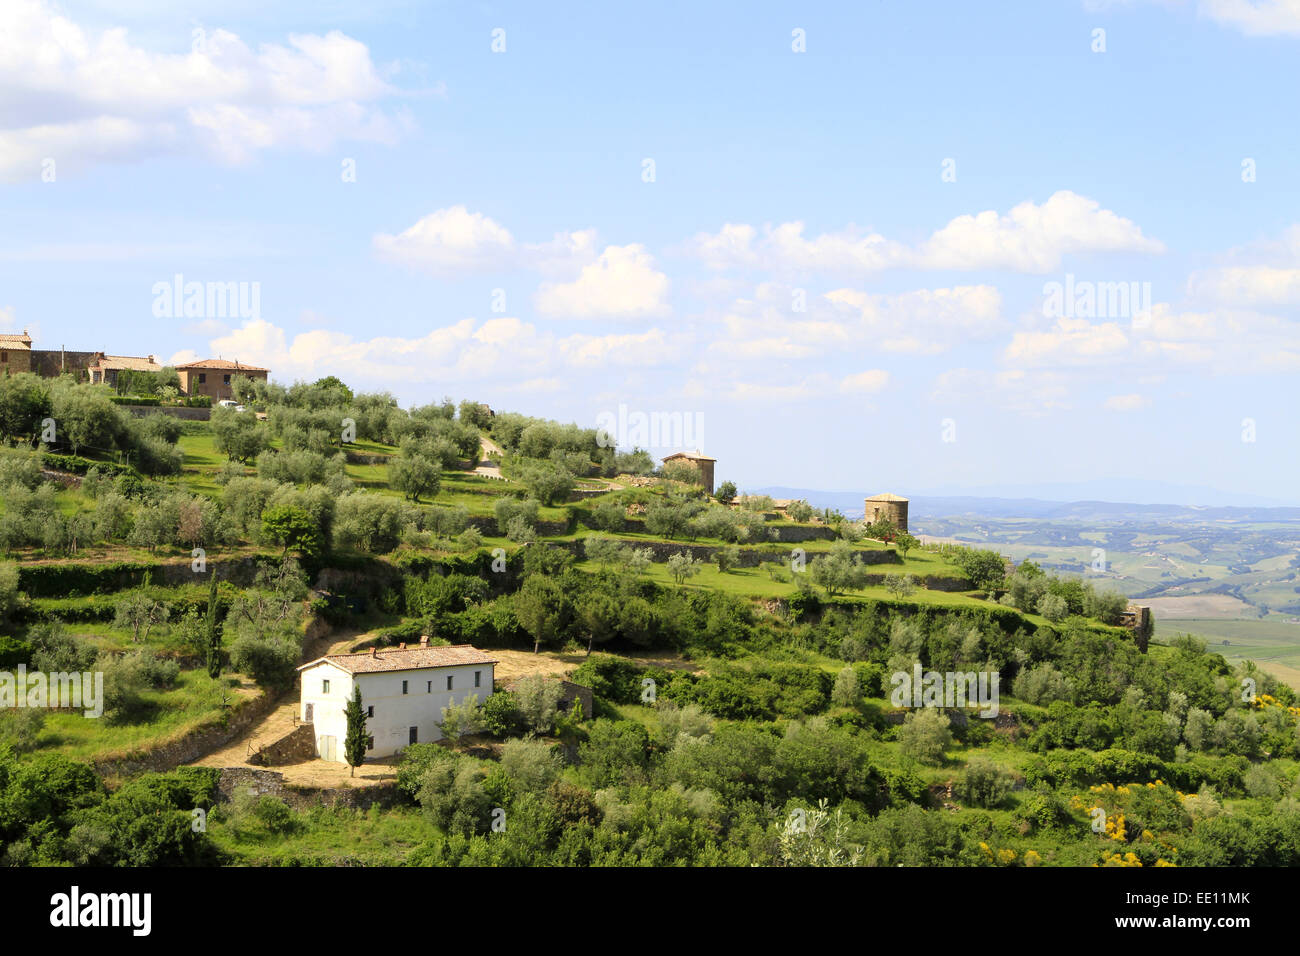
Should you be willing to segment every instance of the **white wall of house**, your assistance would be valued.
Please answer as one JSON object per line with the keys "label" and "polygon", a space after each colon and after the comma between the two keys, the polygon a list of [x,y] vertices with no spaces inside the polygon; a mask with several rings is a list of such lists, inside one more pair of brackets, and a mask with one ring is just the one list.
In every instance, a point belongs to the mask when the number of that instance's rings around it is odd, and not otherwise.
{"label": "white wall of house", "polygon": [[367,753],[368,758],[389,756],[405,748],[411,741],[411,728],[415,728],[416,742],[431,742],[441,739],[442,709],[454,701],[459,704],[474,694],[482,704],[492,692],[494,672],[493,664],[462,665],[397,671],[350,674],[336,666],[323,662],[301,672],[301,720],[308,720],[309,704],[316,738],[318,756],[346,764],[343,750],[347,729],[345,709],[352,696],[354,680],[361,690],[363,708],[367,711],[366,730],[375,744]]}

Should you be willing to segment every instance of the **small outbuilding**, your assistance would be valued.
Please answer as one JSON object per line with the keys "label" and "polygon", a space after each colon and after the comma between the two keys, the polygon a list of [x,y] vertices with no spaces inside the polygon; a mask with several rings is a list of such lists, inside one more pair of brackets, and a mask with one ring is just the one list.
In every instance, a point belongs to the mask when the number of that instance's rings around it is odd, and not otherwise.
{"label": "small outbuilding", "polygon": [[709,496],[714,493],[714,472],[716,459],[704,456],[698,450],[695,453],[685,452],[674,453],[663,458],[663,464],[675,461],[684,461],[697,468],[701,475],[702,484]]}

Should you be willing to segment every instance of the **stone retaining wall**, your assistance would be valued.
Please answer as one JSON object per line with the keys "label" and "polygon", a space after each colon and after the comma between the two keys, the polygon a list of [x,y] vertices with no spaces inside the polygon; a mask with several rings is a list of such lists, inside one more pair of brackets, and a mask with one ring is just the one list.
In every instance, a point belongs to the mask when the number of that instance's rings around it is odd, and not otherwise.
{"label": "stone retaining wall", "polygon": [[218,800],[229,803],[239,791],[259,796],[271,796],[282,800],[291,807],[301,810],[322,806],[366,809],[375,804],[386,809],[400,802],[401,794],[395,783],[387,783],[345,788],[321,788],[301,787],[285,784],[283,774],[275,771],[251,768],[235,767],[222,769],[218,783]]}
{"label": "stone retaining wall", "polygon": [[270,767],[302,762],[316,758],[316,745],[313,723],[302,723],[280,739],[261,748],[249,758],[249,764]]}
{"label": "stone retaining wall", "polygon": [[[475,528],[486,536],[500,536],[495,516],[471,516],[468,520],[468,526]],[[536,529],[539,537],[563,535],[569,531],[567,522],[542,520],[536,523]]]}

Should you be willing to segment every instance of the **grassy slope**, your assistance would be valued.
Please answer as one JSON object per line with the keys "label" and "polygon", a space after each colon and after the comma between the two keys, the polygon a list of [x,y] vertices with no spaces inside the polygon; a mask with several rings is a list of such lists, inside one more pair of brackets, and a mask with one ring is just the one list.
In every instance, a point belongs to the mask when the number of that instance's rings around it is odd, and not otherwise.
{"label": "grassy slope", "polygon": [[[155,693],[156,712],[148,722],[117,727],[56,714],[47,726],[43,742],[82,756],[93,756],[161,742],[219,715],[221,686],[213,684],[201,670],[187,670],[174,689]],[[752,599],[789,597],[796,590],[793,581],[778,581],[770,574],[777,564],[719,572],[715,565],[705,563],[700,574],[682,585],[690,589],[710,588]],[[183,474],[173,482],[197,493],[216,495],[221,490],[213,479],[226,458],[216,450],[210,430],[192,427],[180,440],[184,456]],[[490,515],[495,499],[513,485],[467,473],[447,473],[433,505],[464,505],[472,515]],[[959,571],[935,552],[913,550],[904,561],[870,566],[873,573],[910,574],[921,580],[930,575],[957,576]],[[988,607],[986,600],[971,595],[918,588],[905,600],[952,609]],[[133,647],[129,633],[106,624],[76,624],[70,628],[106,650],[119,651]],[[347,473],[362,487],[380,494],[399,494],[387,487],[387,464],[348,464]],[[117,547],[96,550],[82,560],[146,560],[153,556],[140,549]],[[114,603],[114,594],[75,599],[47,599],[38,603],[46,610],[55,612],[70,602]],[[883,586],[874,586],[841,597],[849,603],[893,598]],[[61,507],[72,509],[94,506],[80,491],[60,492]],[[164,653],[174,649],[175,635],[164,628],[152,635],[148,643]],[[674,586],[664,564],[653,564],[646,574],[658,584]],[[373,443],[360,443],[356,451],[370,455],[394,454],[398,449]],[[811,557],[829,548],[831,541],[812,541],[798,545]],[[569,515],[568,507],[543,508],[542,518],[561,521]],[[658,539],[643,533],[631,532],[617,536],[632,545]],[[513,551],[518,546],[492,535],[484,541],[487,547],[504,546]],[[580,525],[576,533],[551,540],[573,540],[593,533]],[[793,546],[766,543],[757,546],[788,554]],[[856,546],[863,551],[886,548],[880,542],[863,542]],[[828,661],[823,666],[838,669],[841,663]],[[578,566],[593,571],[592,563],[583,561]],[[581,506],[589,507],[595,502],[588,498]],[[1042,624],[1042,619],[1027,614],[1029,619]],[[189,556],[176,548],[173,556]],[[693,544],[723,544],[701,540]]]}

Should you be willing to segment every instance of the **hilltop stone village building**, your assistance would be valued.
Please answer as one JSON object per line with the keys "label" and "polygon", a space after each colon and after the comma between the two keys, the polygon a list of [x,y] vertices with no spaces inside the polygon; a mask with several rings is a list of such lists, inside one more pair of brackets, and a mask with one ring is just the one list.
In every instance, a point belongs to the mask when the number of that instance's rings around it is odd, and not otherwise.
{"label": "hilltop stone village building", "polygon": [[136,363],[152,363],[154,357],[110,356],[101,351],[87,351],[60,349],[34,349],[32,337],[26,329],[21,333],[0,333],[0,375],[30,372],[46,377],[56,377],[67,372],[84,381],[94,381],[90,370],[108,360],[107,370],[115,376],[116,372],[124,368],[134,368]]}
{"label": "hilltop stone village building", "polygon": [[182,392],[187,396],[201,395],[210,397],[214,401],[233,399],[231,384],[234,376],[241,375],[254,380],[266,381],[269,375],[268,369],[217,358],[175,366],[180,379]]}
{"label": "hilltop stone village building", "polygon": [[888,519],[899,531],[908,532],[908,499],[897,495],[885,493],[866,498],[864,502],[864,520],[870,524],[883,519]]}
{"label": "hilltop stone village building", "polygon": [[104,384],[116,387],[119,373],[126,371],[139,372],[158,372],[164,367],[156,361],[153,355],[144,357],[105,355],[101,354],[96,363],[88,368],[89,379],[92,384]]}
{"label": "hilltop stone village building", "polygon": [[[116,387],[121,372],[157,372],[165,367],[154,355],[140,356],[113,355],[100,351],[49,350],[33,349],[33,340],[28,331],[20,333],[0,333],[0,375],[32,372],[45,377],[56,377],[63,374],[71,374],[80,381]],[[187,363],[176,367],[182,394],[186,396],[206,396],[215,401],[232,398],[231,381],[236,374],[265,382],[269,376],[269,369],[217,358]]]}
{"label": "hilltop stone village building", "polygon": [[32,340],[25,329],[21,334],[13,333],[0,334],[0,374],[17,374],[31,371]]}

